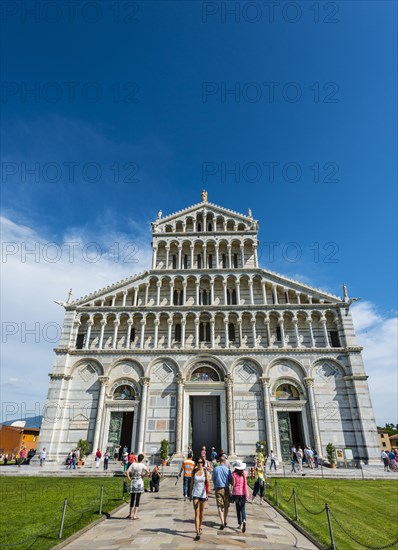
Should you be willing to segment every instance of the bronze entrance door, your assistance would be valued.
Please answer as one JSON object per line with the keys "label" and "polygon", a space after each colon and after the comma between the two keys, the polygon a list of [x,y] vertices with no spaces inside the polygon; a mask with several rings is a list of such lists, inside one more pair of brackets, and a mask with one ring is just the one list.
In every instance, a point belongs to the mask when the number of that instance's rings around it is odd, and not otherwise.
{"label": "bronze entrance door", "polygon": [[200,453],[202,446],[206,446],[207,454],[207,458],[210,459],[211,449],[214,446],[218,452],[221,446],[220,425],[220,396],[190,396],[190,441],[194,454],[196,458]]}
{"label": "bronze entrance door", "polygon": [[287,461],[291,459],[291,449],[293,445],[297,446],[300,445],[303,449],[302,423],[301,412],[294,411],[290,412],[282,411],[278,411],[278,421],[281,455],[282,460]]}

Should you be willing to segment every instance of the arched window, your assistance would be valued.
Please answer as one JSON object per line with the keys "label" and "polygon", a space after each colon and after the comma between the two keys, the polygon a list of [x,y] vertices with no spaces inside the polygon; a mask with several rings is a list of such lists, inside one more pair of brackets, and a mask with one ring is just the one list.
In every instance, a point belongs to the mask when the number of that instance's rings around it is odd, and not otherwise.
{"label": "arched window", "polygon": [[177,257],[178,256],[174,255],[172,257],[172,267],[173,269],[177,269]]}
{"label": "arched window", "polygon": [[200,269],[202,268],[202,258],[200,254],[198,254],[197,257],[197,268]]}
{"label": "arched window", "polygon": [[233,323],[229,323],[228,326],[228,337],[231,342],[235,341],[235,326]]}
{"label": "arched window", "polygon": [[175,325],[175,341],[177,342],[181,342],[181,323],[180,325],[179,323]]}
{"label": "arched window", "polygon": [[275,394],[277,400],[297,400],[300,398],[299,395],[297,388],[290,384],[284,383],[279,386],[276,390]]}
{"label": "arched window", "polygon": [[213,227],[212,223],[209,223],[208,226],[208,230],[209,232],[213,231]]}
{"label": "arched window", "polygon": [[199,338],[200,342],[210,342],[210,323],[208,322],[200,322],[199,329]]}
{"label": "arched window", "polygon": [[130,342],[134,342],[135,340],[136,332],[134,327],[131,328],[130,337]]}
{"label": "arched window", "polygon": [[202,224],[199,222],[197,225],[197,231],[200,232],[202,231]]}
{"label": "arched window", "polygon": [[113,399],[116,400],[135,400],[135,392],[133,387],[129,385],[125,384],[118,386],[115,390],[113,394]]}

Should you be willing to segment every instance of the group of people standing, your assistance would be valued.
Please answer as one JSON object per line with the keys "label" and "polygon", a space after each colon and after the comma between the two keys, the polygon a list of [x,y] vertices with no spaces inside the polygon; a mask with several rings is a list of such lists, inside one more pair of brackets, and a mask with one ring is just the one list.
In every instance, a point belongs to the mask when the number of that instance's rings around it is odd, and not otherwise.
{"label": "group of people standing", "polygon": [[[308,468],[318,468],[319,465],[318,460],[318,456],[317,452],[315,448],[309,448],[305,446],[303,451],[300,447],[293,446],[291,450],[291,473],[302,472],[303,468],[303,463],[306,463]],[[297,470],[295,469],[297,465]]]}
{"label": "group of people standing", "polygon": [[193,462],[192,453],[188,453],[187,459],[183,461],[179,475],[183,475],[183,497],[185,501],[189,498],[193,503],[195,515],[195,523],[196,535],[194,540],[199,541],[202,534],[202,528],[205,505],[209,495],[211,481],[213,483],[220,522],[220,531],[226,528],[230,503],[235,503],[238,526],[242,533],[246,532],[247,526],[246,503],[249,499],[249,493],[247,481],[246,464],[238,459],[232,468],[225,453],[221,450],[219,454],[212,448],[210,462],[206,457],[206,448],[202,447],[200,456]]}
{"label": "group of people standing", "polygon": [[398,449],[391,449],[387,454],[387,452],[383,450],[381,454],[381,461],[383,462],[384,466],[384,471],[388,472],[390,471],[394,471],[392,472],[398,471]]}

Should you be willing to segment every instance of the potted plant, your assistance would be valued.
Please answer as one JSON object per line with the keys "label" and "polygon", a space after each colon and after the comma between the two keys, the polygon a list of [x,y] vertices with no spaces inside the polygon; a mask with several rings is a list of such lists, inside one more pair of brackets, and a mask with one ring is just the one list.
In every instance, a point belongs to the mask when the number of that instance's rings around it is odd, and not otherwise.
{"label": "potted plant", "polygon": [[329,442],[327,446],[326,445],[326,450],[329,464],[331,468],[335,468],[336,466],[336,451],[335,447],[332,442]]}
{"label": "potted plant", "polygon": [[160,451],[160,456],[162,461],[162,465],[166,467],[167,463],[169,455],[169,442],[167,439],[163,439],[161,442]]}
{"label": "potted plant", "polygon": [[83,466],[85,462],[85,457],[87,456],[89,452],[90,446],[89,442],[86,440],[80,439],[77,444],[77,448],[80,449],[80,459],[79,461]]}

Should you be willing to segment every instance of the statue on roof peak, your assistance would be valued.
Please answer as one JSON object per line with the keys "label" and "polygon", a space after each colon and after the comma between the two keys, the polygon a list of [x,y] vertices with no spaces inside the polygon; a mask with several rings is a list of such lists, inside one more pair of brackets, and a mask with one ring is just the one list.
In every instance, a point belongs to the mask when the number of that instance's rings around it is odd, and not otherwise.
{"label": "statue on roof peak", "polygon": [[208,192],[206,190],[202,190],[201,196],[202,202],[207,202],[208,200]]}

